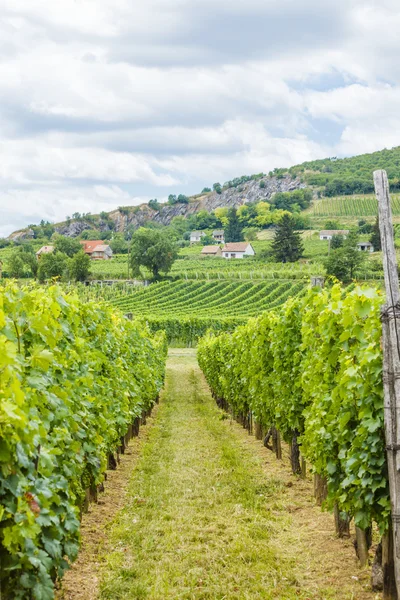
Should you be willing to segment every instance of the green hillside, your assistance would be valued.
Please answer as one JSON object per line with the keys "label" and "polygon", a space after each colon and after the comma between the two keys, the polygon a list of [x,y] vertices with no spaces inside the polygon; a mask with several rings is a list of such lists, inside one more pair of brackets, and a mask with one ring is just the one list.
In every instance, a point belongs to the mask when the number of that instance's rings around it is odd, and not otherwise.
{"label": "green hillside", "polygon": [[286,173],[296,176],[300,176],[304,182],[311,186],[320,186],[325,196],[332,196],[354,194],[366,194],[374,192],[373,179],[372,175],[374,170],[383,168],[387,171],[392,191],[400,191],[400,146],[392,149],[386,149],[369,154],[365,154],[353,157],[339,159],[335,157],[306,162],[287,169],[275,169],[273,174],[282,176]]}

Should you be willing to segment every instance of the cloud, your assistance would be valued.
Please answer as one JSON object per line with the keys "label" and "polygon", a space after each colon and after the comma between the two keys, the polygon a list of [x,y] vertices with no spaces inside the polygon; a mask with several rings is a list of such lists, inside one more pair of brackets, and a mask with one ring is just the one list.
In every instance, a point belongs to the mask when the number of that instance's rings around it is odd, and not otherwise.
{"label": "cloud", "polygon": [[398,63],[400,8],[395,0],[329,0],[325,2],[285,0],[232,0],[229,4],[222,0],[149,0],[145,3],[128,0],[36,0],[2,0],[0,14],[0,236],[40,218],[57,220],[72,212],[95,212],[174,192],[195,193],[205,185],[246,173],[263,171],[329,155],[348,155],[400,144],[395,132],[399,130],[400,68]]}

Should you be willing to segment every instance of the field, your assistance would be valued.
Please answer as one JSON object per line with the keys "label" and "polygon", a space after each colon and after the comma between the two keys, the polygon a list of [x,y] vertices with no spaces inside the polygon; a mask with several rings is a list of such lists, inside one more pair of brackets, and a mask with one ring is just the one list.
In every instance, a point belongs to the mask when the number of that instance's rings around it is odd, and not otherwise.
{"label": "field", "polygon": [[271,281],[257,282],[219,281],[182,281],[163,282],[145,287],[115,288],[102,288],[92,292],[94,294],[98,293],[111,304],[125,313],[131,313],[136,316],[142,316],[147,318],[172,317],[208,317],[240,317],[247,318],[280,305],[290,296],[295,296],[301,293],[305,287],[304,282],[284,281],[275,282]]}
{"label": "field", "polygon": [[[374,194],[359,196],[357,195],[326,198],[314,201],[313,206],[305,212],[313,217],[345,217],[349,218],[360,217],[375,217],[378,212],[377,201]],[[391,194],[393,215],[400,216],[400,195]]]}

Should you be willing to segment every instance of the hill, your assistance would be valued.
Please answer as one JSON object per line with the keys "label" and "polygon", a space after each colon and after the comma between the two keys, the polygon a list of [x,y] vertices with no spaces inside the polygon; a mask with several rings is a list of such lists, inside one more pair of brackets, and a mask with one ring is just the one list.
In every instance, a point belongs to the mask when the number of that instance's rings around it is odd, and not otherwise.
{"label": "hill", "polygon": [[306,162],[287,169],[277,169],[271,174],[281,176],[289,174],[293,177],[300,177],[303,182],[310,186],[318,186],[325,197],[354,194],[366,194],[374,192],[372,172],[377,169],[386,169],[392,191],[400,191],[400,146],[394,148],[342,159],[335,157]]}
{"label": "hill", "polygon": [[[136,229],[150,221],[164,225],[169,225],[174,218],[179,216],[188,217],[201,211],[211,212],[220,207],[238,207],[248,202],[269,201],[274,194],[281,192],[288,192],[307,187],[301,180],[288,174],[283,176],[269,176],[261,174],[250,176],[244,176],[225,183],[223,187],[216,183],[216,190],[198,194],[189,198],[184,202],[177,202],[173,204],[160,204],[158,209],[152,208],[149,204],[121,207],[111,212],[98,215],[80,215],[54,226],[55,232],[68,237],[76,237],[86,230],[96,230],[102,232],[111,230],[122,233],[130,229]],[[25,229],[12,233],[8,239],[15,241],[23,239],[32,239],[36,237],[34,225]]]}
{"label": "hill", "polygon": [[[377,213],[376,204],[372,195],[367,197],[362,205],[357,201],[347,200],[346,196],[357,194],[363,196],[374,193],[372,173],[375,169],[384,168],[388,173],[392,193],[400,190],[400,146],[392,149],[341,159],[333,157],[307,162],[284,169],[276,169],[268,175],[261,173],[249,176],[242,176],[226,182],[222,185],[218,183],[189,198],[185,196],[171,196],[172,202],[162,204],[153,199],[149,204],[121,207],[108,213],[104,212],[99,215],[83,214],[76,213],[65,221],[52,226],[53,231],[69,237],[78,237],[85,231],[93,230],[102,233],[114,231],[124,233],[151,222],[167,226],[176,217],[189,217],[203,211],[209,213],[223,207],[231,208],[261,201],[270,201],[277,192],[290,192],[308,187],[313,190],[315,210],[307,210],[309,217],[346,217],[373,216]],[[9,239],[14,241],[42,237],[40,229],[35,225],[10,234]],[[340,197],[340,202],[320,203],[318,199]],[[319,219],[315,224],[320,227]]]}

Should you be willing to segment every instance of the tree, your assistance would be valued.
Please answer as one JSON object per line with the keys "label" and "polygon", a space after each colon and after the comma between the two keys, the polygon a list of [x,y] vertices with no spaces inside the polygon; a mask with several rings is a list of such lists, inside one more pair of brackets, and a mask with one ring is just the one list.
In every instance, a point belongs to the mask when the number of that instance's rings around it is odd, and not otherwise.
{"label": "tree", "polygon": [[161,205],[159,203],[157,199],[152,199],[148,202],[148,206],[152,209],[156,211],[158,211],[161,209]]}
{"label": "tree", "polygon": [[342,229],[341,224],[336,221],[332,220],[328,220],[325,224],[325,229],[328,230],[338,230]]}
{"label": "tree", "polygon": [[82,249],[82,246],[78,240],[74,238],[71,238],[60,235],[58,235],[55,239],[54,247],[55,245],[55,250],[68,256],[68,257],[72,257]]}
{"label": "tree", "polygon": [[38,273],[38,278],[41,283],[48,279],[53,278],[59,278],[63,275],[67,265],[68,258],[66,254],[56,251],[42,255],[39,262]]}
{"label": "tree", "polygon": [[90,258],[82,249],[77,253],[73,257],[69,259],[67,267],[67,275],[70,280],[79,281],[83,281],[87,280],[90,274]]}
{"label": "tree", "polygon": [[189,203],[189,199],[186,195],[182,194],[179,194],[178,199],[177,197],[177,202],[180,203],[187,204]]}
{"label": "tree", "polygon": [[295,262],[302,257],[304,250],[302,241],[299,233],[295,231],[295,223],[290,214],[284,214],[277,225],[274,238],[272,244],[272,252],[276,261],[284,263],[289,262]]}
{"label": "tree", "polygon": [[333,235],[331,239],[330,246],[331,250],[333,250],[342,247],[344,242],[344,238],[343,235],[339,234],[337,235]]}
{"label": "tree", "polygon": [[11,255],[11,256],[8,262],[8,268],[10,276],[16,278],[21,278],[25,275],[24,262],[20,253],[15,253]]}
{"label": "tree", "polygon": [[222,188],[220,183],[218,182],[217,182],[213,184],[213,189],[216,193],[221,194],[222,192]]}
{"label": "tree", "polygon": [[160,272],[167,273],[171,268],[173,263],[177,257],[177,249],[173,239],[161,230],[157,230],[140,228],[133,234],[131,244],[130,257],[132,269],[134,273],[140,272],[140,267],[144,266],[152,272],[154,279],[158,279]]}
{"label": "tree", "polygon": [[227,214],[228,220],[225,230],[224,234],[225,242],[238,242],[243,241],[243,223],[240,222],[237,212],[236,208],[229,209]]}
{"label": "tree", "polygon": [[212,236],[207,234],[203,237],[202,237],[200,242],[202,246],[213,245],[214,245],[218,243]]}
{"label": "tree", "polygon": [[325,263],[326,270],[328,275],[331,275],[344,282],[350,281],[355,278],[357,272],[365,260],[366,257],[364,253],[357,249],[358,235],[355,231],[351,231],[341,247],[331,252]]}
{"label": "tree", "polygon": [[168,204],[173,205],[174,205],[178,202],[177,197],[176,195],[170,194],[168,197]]}
{"label": "tree", "polygon": [[211,192],[211,188],[207,187],[204,187],[201,193],[204,194],[202,193],[207,193]]}
{"label": "tree", "polygon": [[381,245],[381,241],[379,225],[379,219],[377,215],[375,222],[373,226],[372,231],[370,238],[370,242],[373,246],[374,247],[374,251],[379,251],[382,249]]}
{"label": "tree", "polygon": [[110,241],[110,246],[114,254],[127,254],[128,252],[128,244],[126,240],[124,238],[122,234],[118,234]]}

